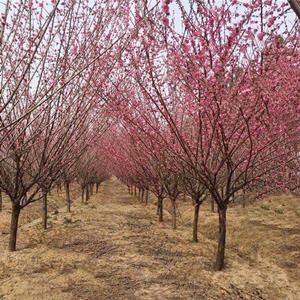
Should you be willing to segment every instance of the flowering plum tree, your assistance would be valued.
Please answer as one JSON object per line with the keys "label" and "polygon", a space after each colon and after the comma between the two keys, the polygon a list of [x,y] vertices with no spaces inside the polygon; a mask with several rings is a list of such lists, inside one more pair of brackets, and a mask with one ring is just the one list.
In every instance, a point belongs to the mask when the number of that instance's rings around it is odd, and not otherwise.
{"label": "flowering plum tree", "polygon": [[[287,185],[288,164],[297,157],[294,145],[298,143],[299,116],[297,109],[299,102],[299,24],[289,27],[285,18],[286,3],[253,0],[246,3],[239,1],[223,1],[221,6],[216,0],[206,4],[193,0],[187,9],[182,1],[175,1],[182,17],[182,29],[179,33],[169,16],[171,1],[165,1],[162,11],[155,11],[144,19],[144,26],[140,33],[140,38],[128,54],[130,64],[126,65],[127,70],[131,68],[131,79],[135,81],[136,96],[131,96],[128,101],[151,126],[153,130],[158,130],[147,115],[152,111],[166,122],[176,143],[164,143],[170,153],[176,153],[177,158],[191,167],[194,180],[208,191],[218,207],[219,219],[219,235],[216,262],[216,269],[221,270],[224,266],[226,231],[226,212],[234,194],[259,185],[263,193],[275,189],[284,189]],[[142,105],[135,104],[137,98],[142,99]]]}

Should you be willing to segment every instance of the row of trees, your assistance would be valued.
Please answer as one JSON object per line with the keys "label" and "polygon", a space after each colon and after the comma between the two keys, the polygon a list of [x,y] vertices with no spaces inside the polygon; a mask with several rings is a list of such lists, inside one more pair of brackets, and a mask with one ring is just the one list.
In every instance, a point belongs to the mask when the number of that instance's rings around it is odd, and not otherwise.
{"label": "row of trees", "polygon": [[68,208],[71,209],[70,184],[76,177],[82,188],[82,195],[87,201],[94,188],[112,172],[130,186],[135,185],[143,191],[151,190],[157,197],[159,219],[163,221],[163,201],[167,196],[172,200],[172,226],[176,229],[176,202],[182,192],[186,193],[193,199],[194,211],[193,240],[198,241],[198,218],[201,205],[208,195],[218,207],[219,221],[219,235],[216,262],[216,269],[221,270],[224,264],[226,233],[226,212],[235,194],[250,190],[259,193],[298,187],[292,185],[297,176],[299,121],[299,93],[300,79],[299,22],[289,15],[290,8],[299,13],[298,1],[251,0],[195,1],[167,0],[161,1],[61,0],[49,1],[6,1],[1,9],[0,42],[0,190],[8,194],[12,204],[11,231],[9,249],[15,251],[19,215],[22,209],[34,201],[44,200],[44,225],[47,221],[47,194],[56,182],[63,182],[66,189]]}
{"label": "row of trees", "polygon": [[[218,271],[224,268],[226,236],[226,213],[235,196],[248,191],[254,192],[259,196],[271,191],[293,189],[297,187],[299,148],[300,51],[299,22],[292,17],[287,16],[288,2],[251,0],[246,3],[242,1],[221,1],[191,1],[189,5],[181,1],[164,1],[162,6],[153,7],[145,3],[143,12],[136,13],[136,22],[143,20],[139,32],[122,56],[123,72],[119,77],[117,92],[112,98],[112,103],[119,108],[117,116],[120,121],[114,128],[114,137],[109,150],[111,158],[116,166],[114,173],[126,183],[153,192],[158,200],[159,220],[163,219],[162,200],[168,196],[172,204],[172,226],[176,229],[176,202],[180,194],[185,192],[192,198],[194,207],[193,240],[197,241],[198,214],[202,203],[208,195],[217,205],[219,217],[219,234],[215,266]],[[171,9],[175,9],[175,20],[170,17]],[[179,14],[181,19],[181,26],[178,30]]]}
{"label": "row of trees", "polygon": [[65,185],[68,208],[71,209],[70,184],[76,177],[87,191],[92,183],[98,184],[107,176],[106,169],[97,170],[98,165],[94,164],[92,170],[90,164],[97,160],[93,152],[93,147],[110,125],[110,119],[105,108],[104,97],[108,87],[108,80],[112,70],[130,36],[128,17],[126,13],[127,1],[90,1],[86,0],[74,1],[12,1],[8,0],[1,5],[0,40],[0,190],[11,199],[12,209],[9,250],[15,251],[19,216],[22,209],[36,201],[43,201],[43,225],[47,228],[47,195],[56,183],[61,182]]}

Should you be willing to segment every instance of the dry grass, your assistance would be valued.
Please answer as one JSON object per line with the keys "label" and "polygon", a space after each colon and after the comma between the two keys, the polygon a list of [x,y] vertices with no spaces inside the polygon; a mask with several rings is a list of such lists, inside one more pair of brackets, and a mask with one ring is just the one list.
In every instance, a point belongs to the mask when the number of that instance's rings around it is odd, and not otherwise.
{"label": "dry grass", "polygon": [[[237,207],[228,211],[228,225],[227,262],[225,272],[213,272],[213,265],[216,247],[217,227],[217,214],[210,212],[208,203],[201,208],[200,223],[200,240],[198,244],[191,242],[191,205],[187,202],[178,202],[180,214],[177,231],[171,229],[169,213],[165,212],[165,224],[158,224],[156,220],[154,197],[147,207],[128,195],[124,186],[113,178],[102,186],[100,193],[93,196],[89,205],[83,205],[77,202],[72,213],[68,214],[62,210],[56,215],[51,215],[51,228],[44,233],[39,222],[33,222],[26,226],[21,227],[18,243],[19,252],[13,253],[6,252],[7,235],[1,235],[0,282],[0,299],[32,299],[92,299],[264,299],[300,299],[300,247],[299,200],[289,195],[279,195],[270,197],[245,208]],[[7,224],[1,212],[0,228],[7,231]],[[36,209],[32,208],[32,214],[36,214]]]}

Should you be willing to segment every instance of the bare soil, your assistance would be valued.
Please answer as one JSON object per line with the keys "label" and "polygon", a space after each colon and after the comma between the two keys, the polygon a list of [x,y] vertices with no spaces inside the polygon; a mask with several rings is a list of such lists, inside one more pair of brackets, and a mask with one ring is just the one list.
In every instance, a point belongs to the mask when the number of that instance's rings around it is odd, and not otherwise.
{"label": "bare soil", "polygon": [[[82,300],[119,299],[225,299],[300,299],[300,200],[291,195],[276,195],[250,205],[245,208],[237,206],[228,210],[228,239],[226,257],[226,269],[222,272],[215,272],[213,268],[218,230],[216,213],[211,212],[209,203],[202,205],[200,213],[200,243],[191,242],[192,205],[187,201],[179,201],[178,229],[174,231],[171,227],[168,200],[165,201],[165,221],[162,225],[157,222],[154,196],[147,207],[127,192],[127,188],[113,177],[102,185],[99,193],[93,196],[88,204],[82,204],[79,199],[79,191],[75,188],[72,195],[75,200],[71,213],[67,213],[65,207],[59,209],[57,214],[50,213],[50,228],[46,231],[41,229],[40,210],[40,204],[35,204],[23,211],[17,246],[19,251],[12,253],[7,252],[9,217],[9,204],[6,199],[4,204],[6,209],[0,214],[0,299],[43,300],[78,299]],[[53,191],[51,211],[55,210],[64,204],[63,194],[57,195]]]}

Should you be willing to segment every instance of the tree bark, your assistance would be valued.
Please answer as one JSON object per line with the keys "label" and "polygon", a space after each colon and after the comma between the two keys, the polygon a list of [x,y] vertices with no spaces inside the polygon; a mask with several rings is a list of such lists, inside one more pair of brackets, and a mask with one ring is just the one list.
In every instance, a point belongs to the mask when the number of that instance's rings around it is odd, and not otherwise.
{"label": "tree bark", "polygon": [[9,251],[16,251],[16,245],[17,237],[18,225],[19,217],[21,209],[18,204],[13,203],[12,206],[11,222],[10,227],[10,232],[9,247]]}
{"label": "tree bark", "polygon": [[141,195],[141,191],[139,187],[138,189],[138,200],[140,201],[141,200],[140,195]]}
{"label": "tree bark", "polygon": [[224,208],[218,208],[219,220],[219,235],[217,252],[216,261],[216,270],[221,271],[224,267],[225,250],[226,242],[226,213],[227,209],[226,207]]}
{"label": "tree bark", "polygon": [[97,183],[96,184],[96,193],[100,192],[99,191],[99,185],[101,184]]}
{"label": "tree bark", "polygon": [[90,197],[89,192],[89,184],[86,185],[86,191],[85,189],[86,193],[86,200],[85,198],[86,202],[87,203]]}
{"label": "tree bark", "polygon": [[198,229],[199,217],[200,203],[201,202],[197,201],[194,207],[194,211],[193,226],[193,242],[198,242]]}
{"label": "tree bark", "polygon": [[136,196],[137,195],[136,186],[134,186],[134,196]]}
{"label": "tree bark", "polygon": [[93,193],[93,184],[91,182],[90,187],[90,194],[92,197]]}
{"label": "tree bark", "polygon": [[144,202],[144,195],[145,191],[146,190],[142,189],[141,196],[141,201]]}
{"label": "tree bark", "polygon": [[145,203],[147,206],[149,199],[149,190],[146,190]]}
{"label": "tree bark", "polygon": [[85,189],[84,185],[81,185],[81,200],[83,204],[84,202],[84,197]]}
{"label": "tree bark", "polygon": [[159,218],[159,222],[163,222],[163,199],[162,197],[158,197],[157,210]]}
{"label": "tree bark", "polygon": [[48,210],[47,196],[47,193],[45,192],[43,192],[42,205],[42,221],[43,227],[46,231],[47,227]]}
{"label": "tree bark", "polygon": [[215,212],[214,204],[214,200],[212,197],[211,199],[211,212]]}
{"label": "tree bark", "polygon": [[67,207],[67,211],[70,212],[71,212],[71,205],[70,190],[70,184],[71,183],[67,182],[65,184],[66,193]]}
{"label": "tree bark", "polygon": [[175,230],[177,227],[176,220],[177,222],[176,217],[176,201],[173,199],[171,199],[172,207],[172,228]]}
{"label": "tree bark", "polygon": [[0,188],[0,211],[2,211],[3,207],[3,202],[2,191]]}

